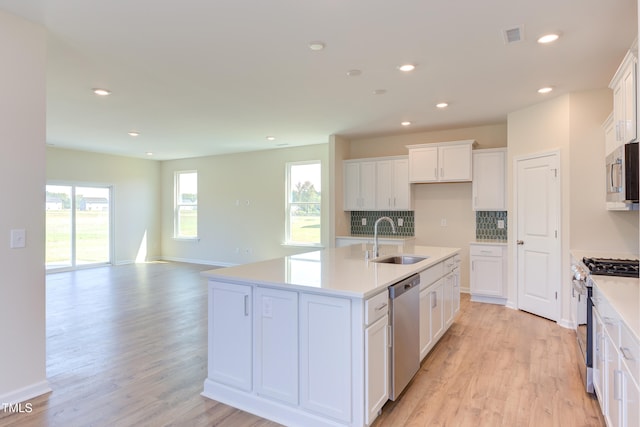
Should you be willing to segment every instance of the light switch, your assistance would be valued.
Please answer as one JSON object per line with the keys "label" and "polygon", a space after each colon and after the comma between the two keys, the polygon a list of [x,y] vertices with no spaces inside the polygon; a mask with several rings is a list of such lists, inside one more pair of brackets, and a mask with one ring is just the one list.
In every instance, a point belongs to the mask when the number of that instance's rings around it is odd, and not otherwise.
{"label": "light switch", "polygon": [[11,232],[10,244],[10,248],[14,249],[17,248],[24,248],[26,245],[26,229],[12,229]]}

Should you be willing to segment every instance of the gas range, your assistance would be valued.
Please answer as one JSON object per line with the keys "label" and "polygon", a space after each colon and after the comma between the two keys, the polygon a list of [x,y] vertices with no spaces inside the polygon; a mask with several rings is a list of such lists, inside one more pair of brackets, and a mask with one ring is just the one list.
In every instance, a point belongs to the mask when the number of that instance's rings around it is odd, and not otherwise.
{"label": "gas range", "polygon": [[639,278],[640,262],[637,260],[625,259],[593,258],[583,257],[583,264],[589,269],[589,273],[593,275],[613,276],[624,277],[632,277]]}

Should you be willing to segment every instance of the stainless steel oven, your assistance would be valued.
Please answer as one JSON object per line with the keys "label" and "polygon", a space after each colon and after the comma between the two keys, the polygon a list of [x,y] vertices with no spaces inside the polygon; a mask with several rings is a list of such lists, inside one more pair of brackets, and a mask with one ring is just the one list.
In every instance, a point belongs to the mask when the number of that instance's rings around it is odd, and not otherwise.
{"label": "stainless steel oven", "polygon": [[580,371],[586,391],[590,393],[594,393],[593,384],[593,372],[592,374],[593,362],[592,329],[593,325],[592,318],[592,300],[591,302],[592,289],[588,279],[588,268],[578,261],[572,265],[572,306],[574,319],[576,326],[576,331],[580,360]]}

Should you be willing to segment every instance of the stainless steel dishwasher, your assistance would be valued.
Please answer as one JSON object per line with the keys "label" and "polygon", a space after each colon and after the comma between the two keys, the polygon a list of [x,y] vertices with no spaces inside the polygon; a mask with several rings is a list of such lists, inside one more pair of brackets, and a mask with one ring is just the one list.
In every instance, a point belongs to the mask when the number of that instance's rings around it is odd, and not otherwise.
{"label": "stainless steel dishwasher", "polygon": [[420,276],[416,274],[389,287],[391,331],[391,364],[390,399],[395,400],[400,394],[419,369],[420,365],[419,320],[419,292]]}

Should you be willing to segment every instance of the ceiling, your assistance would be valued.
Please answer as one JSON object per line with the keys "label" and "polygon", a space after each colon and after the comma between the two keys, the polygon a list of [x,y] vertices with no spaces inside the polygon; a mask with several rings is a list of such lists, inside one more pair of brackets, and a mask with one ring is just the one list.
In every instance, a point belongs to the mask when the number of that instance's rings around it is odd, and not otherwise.
{"label": "ceiling", "polygon": [[[160,2],[155,0],[0,0],[0,9],[42,24],[48,29],[47,104],[47,143],[54,146],[136,157],[146,157],[161,160],[325,143],[333,133],[352,139],[367,136],[404,133],[506,122],[507,113],[569,92],[606,87],[637,33],[637,0],[319,0],[189,0]],[[561,32],[561,39],[547,46],[536,43],[537,37],[548,32]],[[505,44],[504,30],[522,27],[522,41]],[[405,74],[396,68],[403,63],[416,64],[416,70]],[[100,98],[91,92],[96,87],[109,89],[112,95]],[[308,48],[311,41],[322,41],[326,47],[319,52]],[[552,86],[554,91],[544,96],[536,92],[541,86]],[[361,70],[360,76],[347,76],[348,70]],[[450,106],[438,110],[434,104],[444,101]],[[141,134],[135,137],[127,135],[133,129]],[[409,127],[399,125],[404,120],[413,122]]]}

